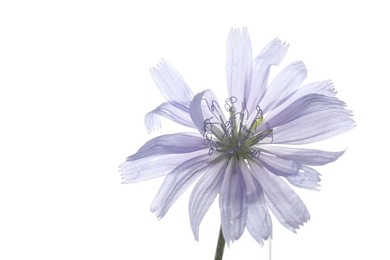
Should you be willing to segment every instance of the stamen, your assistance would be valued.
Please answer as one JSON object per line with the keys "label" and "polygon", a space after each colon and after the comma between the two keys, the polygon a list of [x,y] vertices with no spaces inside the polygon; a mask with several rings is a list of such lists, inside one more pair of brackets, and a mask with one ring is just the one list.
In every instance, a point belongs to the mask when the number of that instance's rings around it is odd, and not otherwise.
{"label": "stamen", "polygon": [[257,126],[262,123],[263,119],[263,113],[259,106],[256,107],[257,113],[255,119],[253,120],[250,127],[251,131],[256,131]]}
{"label": "stamen", "polygon": [[212,133],[209,131],[205,133],[205,141],[204,139],[203,143],[205,146],[209,146],[209,145],[212,140]]}
{"label": "stamen", "polygon": [[259,158],[261,153],[261,149],[256,149],[252,151],[251,155],[254,157]]}
{"label": "stamen", "polygon": [[216,118],[223,118],[222,115],[221,111],[220,113],[220,108],[218,104],[215,100],[212,100],[211,103],[205,98],[201,99],[205,102],[209,110],[213,115]]}
{"label": "stamen", "polygon": [[211,155],[212,155],[215,150],[218,150],[218,146],[214,143],[211,143],[210,148],[208,154]]}
{"label": "stamen", "polygon": [[[209,110],[213,116],[204,120],[204,145],[209,147],[208,155],[212,155],[216,151],[231,156],[234,154],[246,158],[246,156],[251,156],[260,157],[261,150],[252,146],[257,144],[266,138],[271,138],[271,144],[273,141],[273,130],[270,126],[269,123],[263,124],[263,112],[258,105],[256,108],[256,115],[248,128],[246,124],[250,117],[249,111],[246,107],[246,99],[241,103],[242,107],[239,113],[234,106],[237,102],[237,98],[233,96],[225,100],[224,108],[229,114],[229,118],[225,121],[218,104],[214,99],[210,102],[206,99],[204,99]],[[256,130],[261,126],[264,129],[260,131]]]}
{"label": "stamen", "polygon": [[226,103],[230,103],[232,107],[233,105],[233,104],[237,102],[237,98],[234,96],[229,97],[231,98],[226,99],[225,103],[226,101]]}
{"label": "stamen", "polygon": [[212,100],[211,105],[211,111],[215,111],[217,107],[219,109],[220,108],[218,104],[215,100]]}
{"label": "stamen", "polygon": [[247,127],[243,125],[242,127],[242,131],[243,130],[245,134],[242,140],[244,142],[248,140],[248,139],[252,139],[254,137],[254,133],[250,131]]}
{"label": "stamen", "polygon": [[245,97],[241,104],[242,105],[242,109],[245,110],[247,109],[246,99]]}
{"label": "stamen", "polygon": [[204,120],[204,131],[206,132],[211,131],[213,126],[212,127],[211,119],[214,117],[210,117],[210,118]]}
{"label": "stamen", "polygon": [[231,124],[230,121],[226,121],[228,122],[225,122],[225,124],[221,123],[221,127],[223,131],[223,133],[222,138],[227,137],[231,136],[230,135]]}
{"label": "stamen", "polygon": [[[247,108],[243,108],[241,111],[241,112],[243,115],[246,114],[246,120],[250,119],[249,118],[249,112]],[[244,113],[245,112],[247,113]]]}
{"label": "stamen", "polygon": [[254,139],[255,143],[253,144],[257,143],[267,137],[270,138],[271,138],[271,144],[273,141],[273,130],[267,122],[266,125],[265,125],[267,129],[268,130],[263,131],[256,135]]}
{"label": "stamen", "polygon": [[271,144],[273,141],[273,130],[270,126],[269,123],[266,123],[266,128],[267,126],[268,132],[267,137],[270,138],[271,138]]}

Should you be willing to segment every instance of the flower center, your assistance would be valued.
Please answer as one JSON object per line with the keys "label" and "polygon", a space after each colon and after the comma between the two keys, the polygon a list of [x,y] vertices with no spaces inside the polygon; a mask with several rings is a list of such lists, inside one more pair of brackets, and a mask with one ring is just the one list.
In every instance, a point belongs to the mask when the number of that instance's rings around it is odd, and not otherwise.
{"label": "flower center", "polygon": [[255,147],[254,146],[266,138],[270,138],[272,143],[273,137],[273,130],[268,123],[264,124],[263,119],[263,113],[259,106],[256,107],[256,116],[252,119],[244,101],[241,105],[241,110],[237,111],[235,106],[237,102],[237,98],[233,97],[226,99],[224,108],[229,114],[227,121],[224,117],[218,103],[213,100],[211,103],[205,100],[209,110],[214,115],[204,121],[204,133],[205,139],[204,144],[210,147],[209,152],[210,155],[215,152],[223,153],[229,156],[240,156],[246,158],[249,156],[260,156],[260,149]]}

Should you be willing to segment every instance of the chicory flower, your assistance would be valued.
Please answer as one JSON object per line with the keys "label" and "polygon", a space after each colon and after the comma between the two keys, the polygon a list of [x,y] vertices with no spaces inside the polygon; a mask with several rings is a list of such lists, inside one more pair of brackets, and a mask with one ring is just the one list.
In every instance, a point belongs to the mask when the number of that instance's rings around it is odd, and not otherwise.
{"label": "chicory flower", "polygon": [[191,194],[189,205],[190,222],[195,239],[199,240],[199,225],[211,205],[218,196],[221,218],[221,224],[223,235],[228,244],[240,238],[246,228],[255,240],[261,244],[271,236],[272,226],[269,209],[281,224],[294,232],[309,219],[310,215],[304,203],[288,184],[303,188],[317,190],[320,180],[319,173],[312,166],[324,165],[338,159],[344,152],[333,152],[302,148],[301,145],[323,140],[350,130],[354,127],[351,111],[347,110],[345,103],[335,97],[336,93],[331,81],[315,82],[301,86],[307,74],[306,66],[300,61],[289,64],[269,84],[268,79],[271,66],[278,66],[286,54],[289,45],[277,39],[270,42],[257,57],[253,59],[249,35],[246,29],[232,29],[228,37],[226,66],[228,95],[224,102],[219,102],[211,89],[194,94],[176,70],[167,61],[162,61],[150,72],[166,101],[145,116],[145,125],[150,132],[157,129],[161,126],[160,117],[164,117],[182,125],[196,129],[198,133],[178,133],[159,136],[148,141],[134,154],[130,156],[120,167],[124,183],[132,183],[162,176],[166,176],[151,206],[151,210],[160,218],[164,217],[172,205],[191,184],[197,181]]}

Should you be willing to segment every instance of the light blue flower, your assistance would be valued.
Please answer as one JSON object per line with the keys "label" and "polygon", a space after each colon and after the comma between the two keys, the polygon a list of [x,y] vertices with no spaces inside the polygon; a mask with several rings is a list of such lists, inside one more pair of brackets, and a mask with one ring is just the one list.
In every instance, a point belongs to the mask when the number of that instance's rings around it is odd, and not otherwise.
{"label": "light blue flower", "polygon": [[246,228],[256,241],[261,244],[271,236],[272,226],[269,209],[280,223],[294,232],[310,218],[309,212],[302,201],[286,182],[298,187],[316,190],[320,181],[319,173],[312,167],[326,164],[337,160],[344,152],[332,152],[302,148],[294,145],[301,145],[323,140],[350,130],[354,127],[351,111],[347,110],[345,103],[335,97],[336,93],[330,81],[315,82],[301,86],[307,72],[303,62],[292,62],[269,83],[268,78],[271,65],[279,65],[286,53],[288,45],[277,39],[270,42],[255,59],[252,59],[251,43],[247,29],[232,29],[227,40],[227,76],[228,98],[220,104],[211,90],[207,90],[194,94],[176,70],[164,60],[150,71],[166,102],[146,115],[145,124],[150,132],[161,127],[160,117],[164,117],[185,126],[197,129],[199,133],[178,133],[156,137],[147,142],[134,154],[129,157],[120,167],[124,183],[132,183],[162,176],[166,177],[151,206],[151,210],[160,218],[164,217],[171,206],[190,185],[197,181],[190,198],[189,207],[190,222],[196,241],[199,237],[199,226],[208,209],[218,196],[223,234],[227,244],[240,238]]}

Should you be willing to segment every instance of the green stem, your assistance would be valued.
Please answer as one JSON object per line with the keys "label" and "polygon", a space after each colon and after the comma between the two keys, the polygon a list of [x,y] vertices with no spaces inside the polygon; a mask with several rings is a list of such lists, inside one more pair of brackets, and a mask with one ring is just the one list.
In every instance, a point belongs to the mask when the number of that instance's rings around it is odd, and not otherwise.
{"label": "green stem", "polygon": [[217,245],[215,256],[215,260],[222,260],[223,258],[224,249],[225,245],[225,240],[222,231],[222,227],[220,227],[219,235]]}

